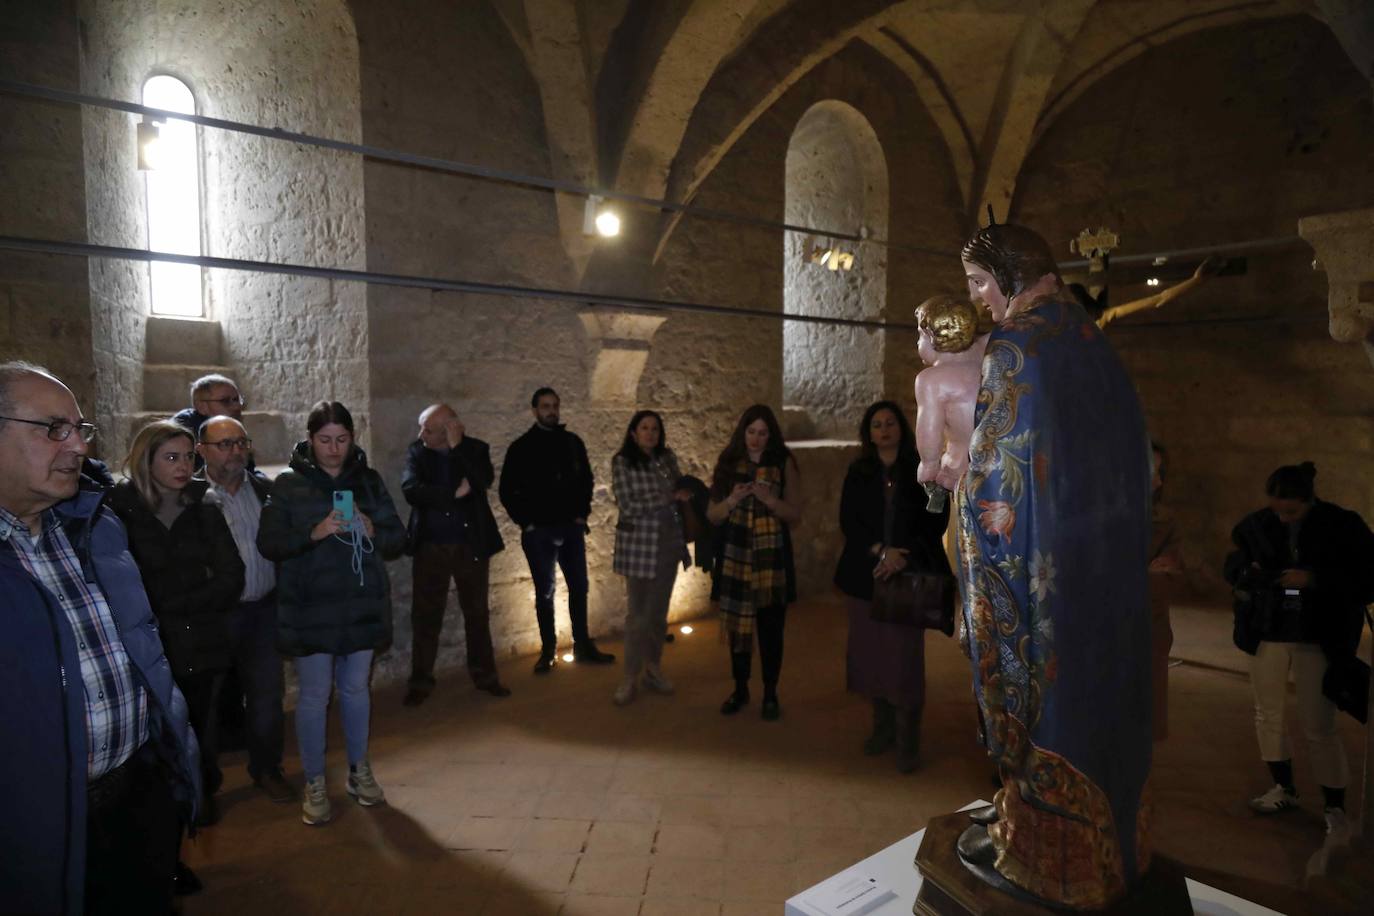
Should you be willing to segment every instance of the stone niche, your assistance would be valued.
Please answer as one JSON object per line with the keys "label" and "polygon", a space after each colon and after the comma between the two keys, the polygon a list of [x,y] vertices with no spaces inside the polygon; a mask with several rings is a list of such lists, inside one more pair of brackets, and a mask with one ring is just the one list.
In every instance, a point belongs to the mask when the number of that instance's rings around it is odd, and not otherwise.
{"label": "stone niche", "polygon": [[640,378],[648,359],[653,336],[666,319],[666,315],[621,311],[606,308],[583,311],[579,315],[588,340],[590,369],[589,394],[593,406],[608,406],[617,404],[632,405],[636,403]]}
{"label": "stone niche", "polygon": [[[888,234],[888,169],[880,141],[866,118],[855,107],[838,100],[823,100],[809,108],[798,123],[788,145],[786,157],[786,222],[885,239]],[[883,336],[875,330],[800,322],[786,322],[783,331],[783,400],[792,426],[818,438],[850,433],[854,422],[854,406],[875,400],[883,394]],[[878,320],[884,314],[887,282],[886,251],[879,245],[791,233],[784,237],[784,311],[791,314]],[[814,260],[818,252],[831,252],[823,264]],[[846,269],[832,269],[832,261],[841,259]]]}

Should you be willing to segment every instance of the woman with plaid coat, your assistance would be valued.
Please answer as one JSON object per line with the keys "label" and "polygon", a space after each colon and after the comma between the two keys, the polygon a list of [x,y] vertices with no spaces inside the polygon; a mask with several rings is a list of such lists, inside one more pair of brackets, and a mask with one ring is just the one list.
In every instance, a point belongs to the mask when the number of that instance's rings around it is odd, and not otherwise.
{"label": "woman with plaid coat", "polygon": [[631,418],[622,447],[612,460],[612,491],[620,512],[616,527],[613,571],[626,577],[627,591],[624,676],[612,699],[619,706],[633,701],[640,684],[658,693],[671,694],[674,686],[661,672],[660,663],[666,632],[668,610],[679,561],[690,566],[678,505],[691,497],[689,492],[676,486],[681,473],[674,453],[667,448],[662,418],[652,410],[640,410]]}
{"label": "woman with plaid coat", "polygon": [[754,637],[757,633],[764,691],[761,714],[766,721],[780,718],[777,688],[783,653],[783,629],[787,605],[796,599],[796,580],[789,527],[801,520],[800,472],[787,447],[772,409],[757,403],[744,411],[727,446],[720,455],[714,471],[707,514],[708,521],[720,526],[711,597],[718,604],[729,640],[735,689],[721,706],[721,714],[733,715],[749,701],[749,682]]}

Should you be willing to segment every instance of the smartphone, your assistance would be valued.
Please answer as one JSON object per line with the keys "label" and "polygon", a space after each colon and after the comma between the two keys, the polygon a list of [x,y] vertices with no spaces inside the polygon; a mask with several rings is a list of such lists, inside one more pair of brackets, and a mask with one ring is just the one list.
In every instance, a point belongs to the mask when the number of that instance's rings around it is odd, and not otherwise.
{"label": "smartphone", "polygon": [[333,491],[333,505],[334,511],[340,513],[342,520],[346,523],[352,522],[354,511],[354,495],[352,491]]}

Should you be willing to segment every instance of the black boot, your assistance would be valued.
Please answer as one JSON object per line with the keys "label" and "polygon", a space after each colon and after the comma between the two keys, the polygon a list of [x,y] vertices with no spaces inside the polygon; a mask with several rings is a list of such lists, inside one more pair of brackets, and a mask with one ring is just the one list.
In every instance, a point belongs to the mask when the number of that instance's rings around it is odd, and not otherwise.
{"label": "black boot", "polygon": [[557,663],[556,654],[556,647],[545,644],[542,649],[539,657],[534,666],[533,671],[536,674],[548,674]]}
{"label": "black boot", "polygon": [[883,699],[874,699],[872,703],[873,711],[873,731],[863,744],[863,753],[868,756],[881,755],[894,746],[896,739],[896,711],[892,704]]}
{"label": "black boot", "polygon": [[896,765],[899,772],[909,773],[915,770],[917,766],[922,710],[920,706],[913,709],[900,709],[896,711],[896,733],[897,755]]}
{"label": "black boot", "polygon": [[592,639],[589,637],[584,640],[575,644],[573,649],[574,661],[578,663],[603,664],[612,664],[616,658],[614,654],[603,652],[599,650]]}
{"label": "black boot", "polygon": [[748,683],[750,678],[751,660],[751,653],[745,653],[731,652],[732,675],[735,682],[735,691],[722,703],[720,711],[724,715],[732,715],[738,712],[740,708],[749,702],[750,696]]}

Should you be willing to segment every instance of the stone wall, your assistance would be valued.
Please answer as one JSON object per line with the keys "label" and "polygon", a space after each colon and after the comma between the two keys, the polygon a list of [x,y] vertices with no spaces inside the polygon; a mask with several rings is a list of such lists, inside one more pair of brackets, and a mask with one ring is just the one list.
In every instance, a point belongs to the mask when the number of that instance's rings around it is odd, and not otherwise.
{"label": "stone wall", "polygon": [[[1088,90],[1052,127],[1030,156],[1021,176],[1014,214],[1059,247],[1083,228],[1105,224],[1122,234],[1124,252],[1143,252],[1294,235],[1299,216],[1368,206],[1374,199],[1374,138],[1369,89],[1326,27],[1305,16],[1199,33],[1148,52]],[[1233,524],[1245,513],[1264,504],[1263,482],[1275,466],[1311,459],[1318,463],[1318,495],[1374,517],[1374,488],[1368,470],[1374,454],[1374,372],[1359,346],[1336,344],[1326,332],[1326,279],[1311,269],[1312,252],[1302,246],[1248,254],[1245,275],[1222,277],[1157,312],[1110,327],[1109,334],[1137,382],[1153,435],[1169,449],[1168,499],[1177,512],[1187,562],[1196,584],[1215,588]],[[1116,303],[1148,294],[1142,271],[1111,290]]]}
{"label": "stone wall", "polygon": [[[889,198],[887,163],[876,134],[861,113],[844,102],[822,101],[808,109],[794,130],[786,157],[785,219],[788,224],[823,228],[887,241]],[[852,433],[854,405],[879,399],[883,386],[883,335],[873,330],[787,321],[783,329],[783,403],[804,410],[816,436],[830,437]],[[783,237],[784,309],[790,313],[829,317],[876,319],[884,315],[887,286],[887,249],[879,244],[833,241],[823,236],[789,233]],[[810,261],[814,250],[832,248],[855,258],[848,270]]]}
{"label": "stone wall", "polygon": [[[358,100],[357,45],[350,16],[342,0],[238,3],[180,1],[153,5],[84,2],[83,89],[93,94],[139,101],[144,80],[157,73],[173,74],[192,89],[199,114],[353,141],[361,136]],[[325,396],[351,405],[366,442],[368,379],[363,287],[352,283],[212,270],[206,277],[208,318],[222,323],[223,360],[254,410],[279,411],[288,429],[301,436],[311,403]],[[356,268],[364,266],[362,167],[360,158],[217,129],[201,128],[203,252],[211,256]],[[85,120],[90,237],[98,243],[141,248],[147,244],[143,181],[135,163],[135,116],[88,108]],[[97,319],[96,352],[111,354],[100,362],[101,388],[110,390],[112,416],[129,417],[144,409],[142,377],[148,269],[142,264],[92,262],[91,285]],[[259,460],[284,463],[286,455],[264,455]]]}
{"label": "stone wall", "polygon": [[[7,201],[0,209],[0,234],[69,241],[85,240],[85,190],[82,177],[81,116],[80,108],[6,95],[0,98],[0,155]],[[92,328],[86,264],[79,258],[0,252],[0,360],[20,358],[45,365],[71,387],[87,416],[99,419],[101,402],[92,365]],[[0,2],[0,77],[72,89],[78,88],[77,26],[70,3]]]}

